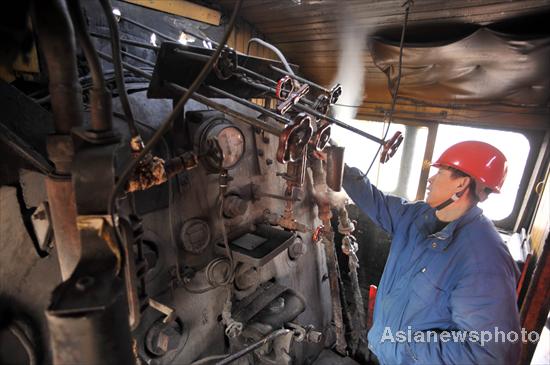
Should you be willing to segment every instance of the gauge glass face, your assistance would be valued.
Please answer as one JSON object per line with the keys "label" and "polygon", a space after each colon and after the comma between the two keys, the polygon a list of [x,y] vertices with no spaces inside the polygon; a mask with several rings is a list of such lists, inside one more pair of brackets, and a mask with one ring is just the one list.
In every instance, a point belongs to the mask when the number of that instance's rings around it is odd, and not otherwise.
{"label": "gauge glass face", "polygon": [[242,133],[238,128],[232,127],[228,127],[221,130],[217,137],[218,142],[221,149],[223,153],[223,159],[222,168],[228,169],[236,165],[243,155],[245,146],[244,141],[244,137]]}

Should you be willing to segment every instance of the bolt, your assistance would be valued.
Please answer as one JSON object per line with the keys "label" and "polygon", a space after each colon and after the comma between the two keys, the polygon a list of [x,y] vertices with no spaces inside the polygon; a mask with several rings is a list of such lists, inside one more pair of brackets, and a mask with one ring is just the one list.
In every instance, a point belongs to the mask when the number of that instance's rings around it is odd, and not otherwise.
{"label": "bolt", "polygon": [[257,152],[258,156],[263,157],[264,155],[264,151],[262,149],[258,149]]}
{"label": "bolt", "polygon": [[271,159],[266,159],[266,165],[272,165],[273,164],[273,160]]}
{"label": "bolt", "polygon": [[288,253],[289,257],[291,260],[295,260],[299,258],[301,256],[306,253],[306,247],[301,238],[297,237],[288,249]]}
{"label": "bolt", "polygon": [[264,135],[262,138],[263,143],[268,144],[269,144],[270,140],[269,137],[268,137]]}
{"label": "bolt", "polygon": [[84,276],[77,279],[75,286],[80,291],[84,291],[88,289],[95,283],[95,279],[93,277],[89,276]]}

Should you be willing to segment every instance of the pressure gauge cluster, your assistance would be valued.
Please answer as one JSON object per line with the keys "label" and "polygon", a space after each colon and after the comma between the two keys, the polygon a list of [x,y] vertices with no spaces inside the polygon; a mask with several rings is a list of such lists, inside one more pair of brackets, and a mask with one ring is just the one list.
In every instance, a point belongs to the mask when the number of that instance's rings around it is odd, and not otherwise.
{"label": "pressure gauge cluster", "polygon": [[228,170],[236,166],[243,157],[245,150],[245,138],[241,130],[229,121],[221,117],[216,117],[202,123],[195,135],[195,144],[200,160],[209,172],[218,172],[222,170]]}

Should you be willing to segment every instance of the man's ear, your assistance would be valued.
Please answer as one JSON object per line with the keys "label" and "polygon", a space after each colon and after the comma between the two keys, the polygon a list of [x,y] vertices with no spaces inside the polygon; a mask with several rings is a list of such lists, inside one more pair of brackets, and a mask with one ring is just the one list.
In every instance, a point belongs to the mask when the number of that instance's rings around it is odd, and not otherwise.
{"label": "man's ear", "polygon": [[458,184],[456,190],[457,188],[457,192],[463,191],[468,187],[469,187],[471,182],[471,178],[467,176],[463,176],[465,177],[460,177],[457,179]]}

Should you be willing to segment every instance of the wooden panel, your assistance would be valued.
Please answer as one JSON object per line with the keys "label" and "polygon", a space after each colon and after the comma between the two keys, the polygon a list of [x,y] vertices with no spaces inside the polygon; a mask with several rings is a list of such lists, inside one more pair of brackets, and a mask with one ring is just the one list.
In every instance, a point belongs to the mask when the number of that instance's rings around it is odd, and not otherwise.
{"label": "wooden panel", "polygon": [[160,11],[176,15],[203,22],[209,24],[216,25],[216,26],[220,24],[221,13],[219,11],[212,9],[184,0],[123,0],[123,1]]}
{"label": "wooden panel", "polygon": [[[366,32],[371,35],[390,30],[397,35],[403,21],[404,11],[401,0],[303,0],[299,6],[291,0],[245,0],[239,15],[244,18],[284,53],[288,60],[300,66],[300,74],[326,87],[330,87],[337,73],[341,46],[341,38],[344,27],[354,20],[354,32]],[[409,33],[428,29],[433,25],[464,23],[484,25],[488,23],[550,10],[550,0],[531,0],[517,1],[495,0],[424,0],[414,2],[409,18]],[[502,110],[497,107],[459,106],[455,109],[420,104],[416,105],[400,101],[398,107],[398,117],[404,120],[435,120],[445,123],[468,123],[480,125],[542,129],[548,128],[548,109],[517,108],[512,110]],[[367,48],[363,55],[363,63],[366,73],[364,82],[365,100],[358,110],[361,116],[382,119],[383,109],[389,109],[391,99],[386,76],[373,63]],[[235,0],[220,0],[219,4],[229,11],[234,7]],[[259,46],[257,53],[261,56],[275,58],[271,51]]]}

